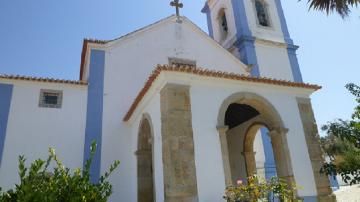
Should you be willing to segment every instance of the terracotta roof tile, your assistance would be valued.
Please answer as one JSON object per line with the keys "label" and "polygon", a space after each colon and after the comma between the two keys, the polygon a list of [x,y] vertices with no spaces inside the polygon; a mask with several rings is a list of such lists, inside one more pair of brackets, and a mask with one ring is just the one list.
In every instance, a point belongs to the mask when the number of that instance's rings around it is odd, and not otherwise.
{"label": "terracotta roof tile", "polygon": [[238,74],[212,70],[200,68],[195,68],[187,66],[178,66],[158,65],[156,69],[152,73],[149,77],[144,86],[135,99],[131,106],[129,110],[123,119],[123,121],[128,121],[136,109],[140,102],[152,85],[153,83],[162,72],[178,72],[196,75],[207,77],[243,81],[257,83],[267,84],[281,86],[318,90],[321,89],[321,86],[311,84],[303,83],[299,83],[283,80],[274,79],[263,77],[255,77]]}
{"label": "terracotta roof tile", "polygon": [[27,81],[43,82],[54,83],[70,84],[79,85],[87,85],[87,83],[82,81],[72,80],[67,80],[50,78],[32,77],[28,76],[12,75],[1,75],[0,73],[0,79],[20,80]]}

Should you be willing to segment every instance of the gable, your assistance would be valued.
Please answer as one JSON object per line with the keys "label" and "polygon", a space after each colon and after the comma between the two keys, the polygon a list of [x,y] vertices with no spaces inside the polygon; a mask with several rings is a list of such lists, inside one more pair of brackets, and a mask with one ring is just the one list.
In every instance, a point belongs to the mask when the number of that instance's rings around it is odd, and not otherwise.
{"label": "gable", "polygon": [[125,48],[129,51],[126,55],[135,55],[144,51],[151,52],[150,56],[155,51],[164,56],[166,60],[155,61],[157,63],[151,63],[147,66],[152,67],[157,64],[168,64],[168,58],[171,57],[175,58],[193,60],[197,62],[198,66],[217,67],[213,70],[225,71],[243,74],[247,74],[245,65],[210,37],[203,31],[188,19],[186,17],[182,17],[182,23],[176,23],[176,16],[171,16],[114,40],[107,41],[95,40],[85,40],[83,49],[80,76],[82,80],[86,80],[88,62],[90,49],[102,49],[119,54],[124,55]]}

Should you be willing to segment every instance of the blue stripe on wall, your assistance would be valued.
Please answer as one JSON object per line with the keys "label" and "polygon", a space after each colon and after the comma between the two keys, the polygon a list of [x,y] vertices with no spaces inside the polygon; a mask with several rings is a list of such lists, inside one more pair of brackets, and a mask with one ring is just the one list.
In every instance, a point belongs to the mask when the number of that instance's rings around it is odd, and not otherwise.
{"label": "blue stripe on wall", "polygon": [[213,34],[213,30],[211,16],[211,12],[207,3],[206,3],[203,9],[202,10],[203,13],[206,13],[207,17],[207,23],[209,32],[209,36],[212,38],[214,38]]}
{"label": "blue stripe on wall", "polygon": [[272,147],[271,140],[268,134],[268,129],[266,128],[261,128],[261,134],[265,156],[265,166],[264,164],[265,172],[265,176],[267,180],[272,179],[270,178],[275,177],[277,176],[275,160],[274,159],[273,149]]}
{"label": "blue stripe on wall", "polygon": [[243,37],[249,37],[252,35],[250,30],[246,14],[244,0],[232,0],[233,11],[235,20],[235,23],[237,31],[237,38],[239,39]]}
{"label": "blue stripe on wall", "polygon": [[285,42],[289,44],[293,44],[293,40],[290,37],[290,36],[287,25],[284,14],[282,7],[281,0],[275,0],[278,13],[278,15],[280,19],[281,28],[282,30]]}
{"label": "blue stripe on wall", "polygon": [[290,63],[292,72],[293,73],[294,81],[302,83],[303,81],[302,76],[299,65],[297,57],[296,51],[298,47],[293,45],[288,45],[288,46],[287,50]]}
{"label": "blue stripe on wall", "polygon": [[279,18],[280,18],[281,27],[283,34],[285,42],[289,45],[288,46],[287,50],[290,63],[294,81],[297,82],[303,82],[303,81],[299,65],[296,54],[296,51],[298,47],[294,45],[293,41],[290,36],[286,22],[284,13],[282,8],[281,1],[282,0],[275,0]]}
{"label": "blue stripe on wall", "polygon": [[91,143],[94,139],[97,143],[97,147],[96,151],[90,170],[91,180],[93,183],[97,183],[100,177],[101,159],[102,132],[103,106],[104,82],[105,53],[105,52],[101,50],[91,50],[90,59],[88,85],[87,111],[86,120],[85,138],[84,153],[84,157],[83,161],[85,166],[86,161],[90,156],[90,151]]}
{"label": "blue stripe on wall", "polygon": [[240,56],[240,60],[244,63],[248,65],[253,65],[253,69],[252,70],[251,75],[256,77],[260,76],[255,47],[254,42],[255,42],[249,27],[248,20],[246,14],[244,1],[242,0],[232,0],[233,11],[235,20],[235,24],[237,31],[237,46],[239,50]]}
{"label": "blue stripe on wall", "polygon": [[2,158],[4,150],[6,133],[7,130],[8,120],[10,110],[12,95],[13,89],[13,85],[7,84],[1,84],[0,82],[0,168],[1,166]]}

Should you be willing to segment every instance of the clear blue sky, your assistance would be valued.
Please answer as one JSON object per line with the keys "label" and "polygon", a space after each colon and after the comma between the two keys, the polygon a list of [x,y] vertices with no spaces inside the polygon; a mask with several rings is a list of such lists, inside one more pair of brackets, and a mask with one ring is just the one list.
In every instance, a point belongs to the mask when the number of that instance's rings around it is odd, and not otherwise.
{"label": "clear blue sky", "polygon": [[[22,0],[0,0],[0,74],[14,74],[71,79],[77,79],[79,75],[80,56],[83,38],[112,39],[142,27],[174,13],[174,9],[168,6],[170,0],[158,0],[154,1],[144,0],[131,1],[119,0],[63,0],[59,1],[39,0],[26,1]],[[307,10],[306,0],[299,2],[295,0],[282,0],[284,10],[291,36],[300,47],[298,57],[303,76],[305,81],[322,85],[323,89],[312,96],[315,113],[319,126],[336,118],[349,118],[355,105],[353,97],[347,92],[343,85],[349,82],[359,83],[360,67],[360,42],[359,38],[360,30],[360,11],[356,9],[349,18],[344,20],[337,15],[326,16],[325,14]],[[181,13],[189,18],[207,32],[206,16],[200,12],[205,0],[183,0],[185,7]]]}

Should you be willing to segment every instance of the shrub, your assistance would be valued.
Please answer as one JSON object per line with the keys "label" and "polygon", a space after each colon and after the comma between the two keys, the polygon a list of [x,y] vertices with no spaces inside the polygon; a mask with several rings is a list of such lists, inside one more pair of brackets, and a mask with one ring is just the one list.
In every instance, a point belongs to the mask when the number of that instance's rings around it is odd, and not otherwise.
{"label": "shrub", "polygon": [[278,201],[286,202],[290,202],[299,201],[295,196],[296,185],[290,187],[283,179],[273,178],[267,182],[265,181],[260,181],[257,176],[251,176],[247,178],[247,183],[245,184],[239,179],[236,186],[231,186],[226,189],[224,199],[230,202],[267,202],[271,197],[273,202],[275,198],[281,199]]}
{"label": "shrub", "polygon": [[[20,184],[16,185],[14,189],[3,193],[0,192],[0,202],[15,202],[19,201],[24,202],[31,202],[35,201],[48,202],[106,202],[112,193],[112,185],[108,182],[108,178],[113,171],[119,166],[120,162],[116,161],[111,165],[109,171],[102,176],[97,184],[90,183],[90,168],[96,149],[96,143],[94,140],[90,149],[90,158],[86,161],[84,170],[82,172],[80,168],[75,169],[73,173],[70,172],[70,169],[65,167],[56,154],[54,149],[50,148],[49,151],[49,156],[46,161],[40,159],[36,160],[27,168],[25,165],[26,160],[24,156],[19,156],[19,168]],[[55,162],[56,166],[51,173],[47,170],[51,162]]]}

